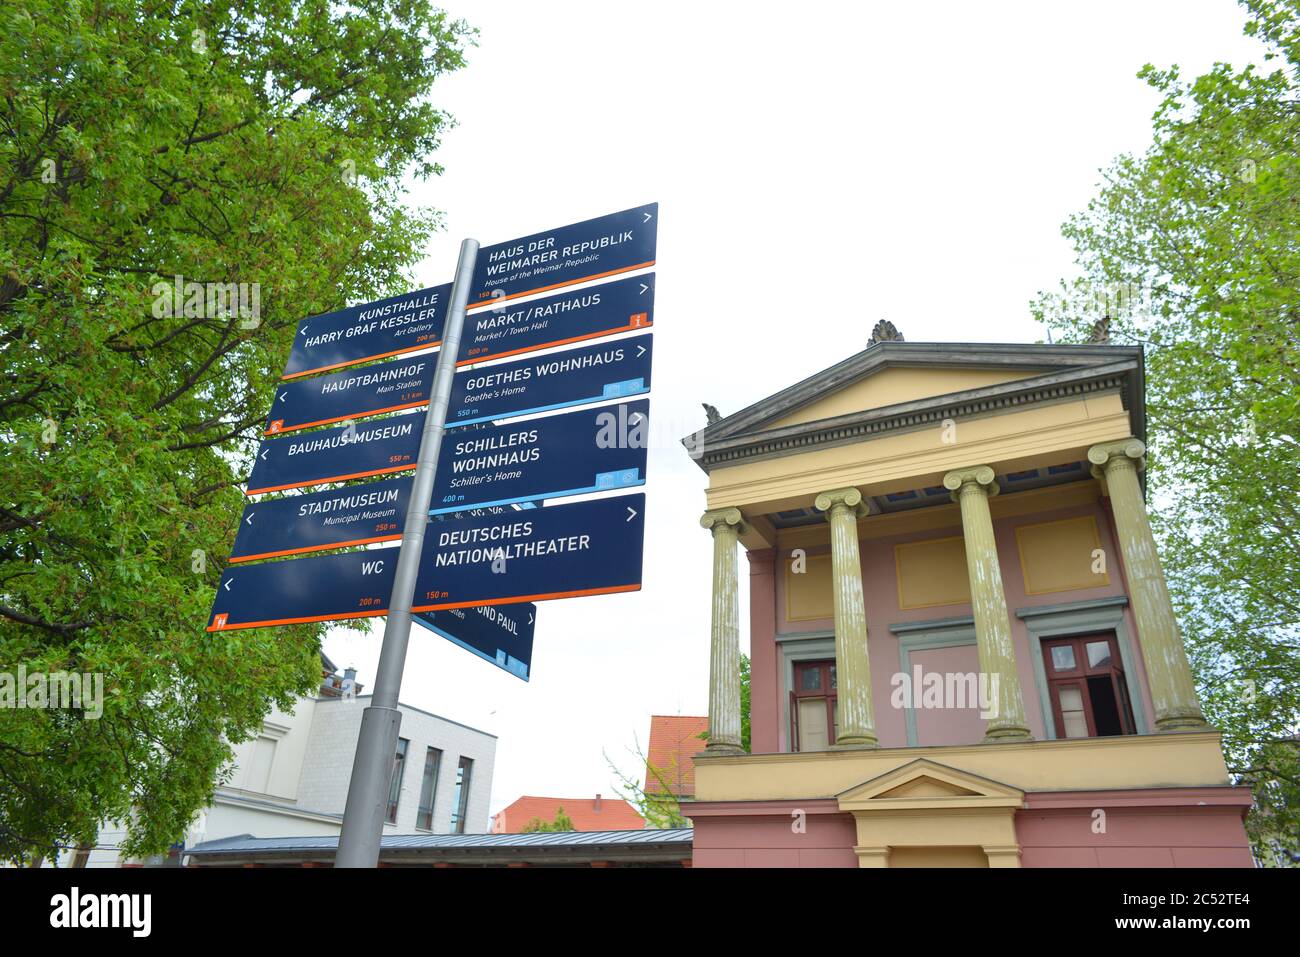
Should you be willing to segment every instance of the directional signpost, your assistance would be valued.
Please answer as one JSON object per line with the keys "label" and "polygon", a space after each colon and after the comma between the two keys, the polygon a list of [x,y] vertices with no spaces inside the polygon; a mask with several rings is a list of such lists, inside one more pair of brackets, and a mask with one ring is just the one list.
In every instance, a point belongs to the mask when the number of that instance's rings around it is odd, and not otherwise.
{"label": "directional signpost", "polygon": [[529,678],[537,606],[529,602],[505,606],[483,606],[418,613],[413,617],[417,623],[525,681]]}
{"label": "directional signpost", "polygon": [[265,433],[269,435],[428,405],[435,364],[433,357],[420,356],[400,359],[359,369],[349,369],[316,378],[290,382],[278,387],[268,418]]}
{"label": "directional signpost", "polygon": [[456,430],[449,435],[440,457],[431,514],[459,512],[474,508],[556,498],[641,485],[645,480],[649,420],[648,399],[618,405],[606,406],[488,428]]}
{"label": "directional signpost", "polygon": [[470,302],[475,307],[648,267],[655,264],[658,216],[658,203],[650,204],[484,248],[479,252]]}
{"label": "directional signpost", "polygon": [[290,379],[433,347],[440,343],[451,286],[446,284],[305,319],[299,325],[282,379]]}
{"label": "directional signpost", "polygon": [[250,495],[406,471],[415,468],[425,421],[425,412],[388,418],[375,422],[358,424],[262,441],[254,459],[254,466],[247,482],[246,494]]}
{"label": "directional signpost", "polygon": [[458,365],[463,365],[521,354],[625,332],[643,330],[653,324],[654,274],[648,274],[521,304],[502,304],[490,310],[482,310],[467,316]]}
{"label": "directional signpost", "polygon": [[473,423],[605,401],[649,392],[651,376],[651,333],[619,341],[518,360],[482,369],[463,370],[457,374],[448,415],[449,424],[457,427]]}
{"label": "directional signpost", "polygon": [[[652,352],[650,332],[604,342],[591,341],[654,326],[654,276],[648,273],[571,291],[565,287],[649,267],[655,263],[658,207],[652,204],[484,248],[465,240],[454,282],[305,319],[299,326],[246,486],[247,495],[289,492],[247,504],[205,628],[210,632],[387,616],[371,704],[364,711],[335,865],[374,867],[400,722],[397,699],[412,620],[524,680],[529,678],[536,611],[533,602],[637,590],[641,585],[646,496],[634,493],[538,507],[543,501],[641,486],[646,478],[649,402]],[[566,291],[519,304],[511,300],[562,288]],[[355,420],[416,408],[422,411],[359,423]],[[400,547],[334,551],[401,540]],[[296,493],[291,490],[346,482],[350,484]]]}
{"label": "directional signpost", "polygon": [[340,489],[250,503],[245,508],[230,558],[235,563],[400,539],[409,498],[410,482],[406,478],[345,487]]}

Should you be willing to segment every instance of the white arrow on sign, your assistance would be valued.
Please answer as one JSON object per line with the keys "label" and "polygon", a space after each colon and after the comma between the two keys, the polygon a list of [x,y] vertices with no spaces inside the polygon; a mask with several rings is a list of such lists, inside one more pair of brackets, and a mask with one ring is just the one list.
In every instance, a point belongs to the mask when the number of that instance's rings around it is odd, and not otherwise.
{"label": "white arrow on sign", "polygon": [[279,394],[278,401],[283,402],[285,401],[285,397],[287,393],[281,393]]}
{"label": "white arrow on sign", "polygon": [[300,335],[306,335],[308,327],[304,326],[300,331]]}
{"label": "white arrow on sign", "polygon": [[648,221],[652,218],[652,214],[648,212],[644,212],[643,215],[644,216],[643,223]]}
{"label": "white arrow on sign", "polygon": [[638,351],[637,356],[639,357],[644,354],[646,350],[645,347],[638,346]]}
{"label": "white arrow on sign", "polygon": [[224,589],[228,592],[233,581],[233,579],[227,580],[224,584]]}
{"label": "white arrow on sign", "polygon": [[251,526],[253,515],[256,513],[250,513],[246,518],[246,524]]}
{"label": "white arrow on sign", "polygon": [[648,284],[642,283],[640,285],[640,292],[639,294],[643,295],[649,288]]}
{"label": "white arrow on sign", "polygon": [[260,457],[264,462],[266,459],[266,457],[269,451],[269,449],[264,448],[261,453]]}
{"label": "white arrow on sign", "polygon": [[627,507],[627,511],[630,513],[626,521],[629,522],[639,514],[633,509],[631,507]]}
{"label": "white arrow on sign", "polygon": [[529,620],[528,624],[532,625],[534,621],[534,617],[530,612]]}
{"label": "white arrow on sign", "polygon": [[637,412],[630,417],[630,421],[634,424],[638,423],[643,417],[641,413]]}

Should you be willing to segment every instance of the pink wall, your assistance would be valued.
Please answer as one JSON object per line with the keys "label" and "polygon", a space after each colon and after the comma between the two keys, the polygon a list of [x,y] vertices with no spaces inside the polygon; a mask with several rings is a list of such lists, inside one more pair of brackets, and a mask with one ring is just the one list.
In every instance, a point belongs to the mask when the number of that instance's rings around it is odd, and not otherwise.
{"label": "pink wall", "polygon": [[[1079,602],[1127,594],[1110,512],[1100,502],[996,520],[994,528],[1025,706],[1032,734],[1038,739],[1046,736],[1036,683],[1028,628],[1015,614],[1017,608]],[[860,547],[868,624],[874,710],[881,747],[907,746],[905,712],[890,706],[891,678],[900,668],[898,640],[888,629],[891,624],[971,616],[969,603],[905,610],[899,608],[893,548],[897,544],[960,535],[960,519],[955,513],[953,526],[882,539],[863,540]],[[768,551],[756,553],[764,570],[761,575],[751,558],[751,657],[753,661],[752,748],[755,753],[790,750],[784,715],[787,691],[775,636],[833,632],[833,619],[785,622],[784,578],[790,551],[777,553],[769,566]],[[1109,564],[1111,584],[1103,587],[1032,596],[1026,595],[1015,535],[1016,526],[1093,514]],[[1132,648],[1136,673],[1129,676],[1129,686],[1140,695],[1149,725],[1153,712],[1140,646]],[[1130,609],[1124,613],[1130,636],[1138,638]],[[967,737],[964,722],[953,727],[962,741]],[[829,546],[806,549],[809,555],[828,553]]]}
{"label": "pink wall", "polygon": [[[1223,787],[1032,793],[1026,795],[1027,808],[1017,812],[1015,823],[1023,867],[1250,867],[1254,865],[1242,821],[1251,799],[1248,789]],[[840,812],[834,798],[800,801],[710,802],[684,806],[694,825],[693,867],[856,867],[856,830],[852,814]],[[1097,809],[1105,812],[1105,833],[1094,831]],[[791,825],[801,811],[805,829],[800,833]]]}
{"label": "pink wall", "polygon": [[[834,800],[814,800],[802,802],[722,802],[685,806],[682,811],[691,817],[694,825],[693,867],[857,867],[855,823],[851,814],[839,811]],[[802,819],[804,828],[801,834],[791,825]],[[796,812],[802,812],[802,818],[796,818]]]}
{"label": "pink wall", "polygon": [[[1027,808],[1016,815],[1017,838],[1022,848],[1022,867],[1254,867],[1243,820],[1251,800],[1248,788],[1218,788],[1050,793],[1026,795]],[[1097,830],[1104,823],[1104,833]]]}

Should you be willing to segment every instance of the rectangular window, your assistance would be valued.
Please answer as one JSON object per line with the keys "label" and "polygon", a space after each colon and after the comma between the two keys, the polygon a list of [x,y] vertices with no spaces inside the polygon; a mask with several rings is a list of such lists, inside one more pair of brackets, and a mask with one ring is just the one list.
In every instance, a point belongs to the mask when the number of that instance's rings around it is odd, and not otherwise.
{"label": "rectangular window", "polygon": [[399,738],[398,745],[394,759],[390,781],[390,787],[386,818],[388,823],[396,823],[407,749],[409,744],[409,740]]}
{"label": "rectangular window", "polygon": [[838,735],[837,718],[837,678],[835,661],[829,660],[798,662],[794,664],[794,689],[790,693],[792,751],[824,751],[835,743]]}
{"label": "rectangular window", "polygon": [[433,809],[436,791],[437,778],[442,752],[438,748],[427,747],[416,825],[419,829],[432,831],[433,827]]}
{"label": "rectangular window", "polygon": [[462,756],[459,761],[456,778],[451,825],[451,832],[459,834],[465,833],[465,822],[470,786],[471,775],[473,760]]}
{"label": "rectangular window", "polygon": [[1057,639],[1042,643],[1050,695],[1058,737],[1071,738],[1133,734],[1135,729],[1125,676],[1112,633]]}

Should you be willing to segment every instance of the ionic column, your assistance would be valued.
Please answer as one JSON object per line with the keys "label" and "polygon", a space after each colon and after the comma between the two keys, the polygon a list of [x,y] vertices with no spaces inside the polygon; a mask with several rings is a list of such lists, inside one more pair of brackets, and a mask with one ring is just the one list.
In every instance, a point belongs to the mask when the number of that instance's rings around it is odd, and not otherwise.
{"label": "ionic column", "polygon": [[989,688],[993,713],[986,721],[985,742],[1030,738],[1021,689],[988,499],[998,492],[993,470],[986,465],[949,472],[942,482],[960,505],[963,533],[980,667],[984,679],[997,686]]}
{"label": "ionic column", "polygon": [[815,500],[816,507],[827,514],[831,532],[833,596],[838,710],[838,731],[835,746],[875,746],[877,742],[872,706],[868,640],[857,526],[857,518],[866,513],[861,494],[855,487],[822,492]]}
{"label": "ionic column", "polygon": [[709,735],[706,754],[744,754],[741,742],[739,621],[737,549],[738,535],[744,527],[741,513],[736,507],[708,511],[701,517],[701,525],[713,533],[713,564],[709,712]]}
{"label": "ionic column", "polygon": [[1138,479],[1146,446],[1139,440],[1134,438],[1092,447],[1087,454],[1095,477],[1103,478],[1111,501],[1116,529],[1129,586],[1131,605],[1134,613],[1155,712],[1155,727],[1162,732],[1207,728],[1157,552]]}

